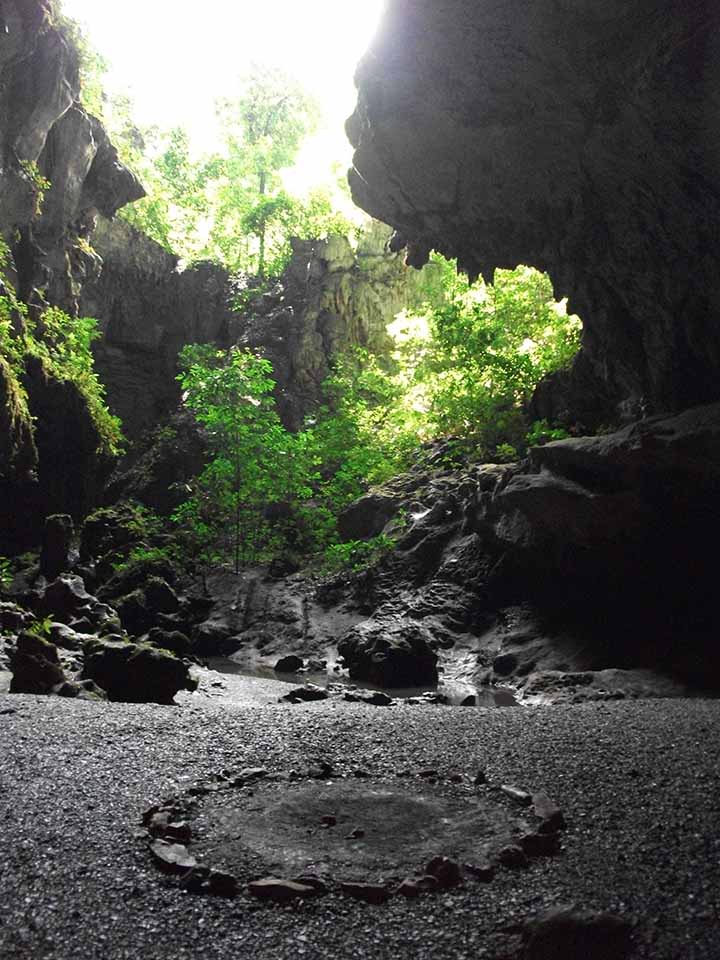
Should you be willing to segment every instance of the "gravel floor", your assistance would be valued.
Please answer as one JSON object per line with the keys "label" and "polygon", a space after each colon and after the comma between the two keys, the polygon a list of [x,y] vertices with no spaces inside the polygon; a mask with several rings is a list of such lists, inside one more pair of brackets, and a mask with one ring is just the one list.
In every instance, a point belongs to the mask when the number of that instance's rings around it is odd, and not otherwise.
{"label": "gravel floor", "polygon": [[[279,687],[271,682],[235,680],[224,696],[185,696],[180,707],[112,705],[0,694],[0,958],[18,958],[144,958],[295,958],[334,957],[500,958],[517,956],[519,924],[545,908],[560,903],[613,911],[634,921],[638,958],[718,958],[720,954],[720,791],[718,782],[720,702],[699,700],[638,701],[536,709],[476,709],[429,706],[380,708],[336,702],[292,706],[274,704]],[[545,790],[562,806],[568,822],[562,856],[533,862],[529,870],[500,872],[491,884],[472,884],[435,896],[372,907],[331,895],[296,907],[266,906],[243,896],[231,901],[185,894],[152,867],[139,834],[139,817],[150,805],[199,779],[228,768],[262,765],[283,770],[326,759],[342,771],[360,766],[383,777],[400,769],[428,768],[474,775],[482,767],[492,780]]]}

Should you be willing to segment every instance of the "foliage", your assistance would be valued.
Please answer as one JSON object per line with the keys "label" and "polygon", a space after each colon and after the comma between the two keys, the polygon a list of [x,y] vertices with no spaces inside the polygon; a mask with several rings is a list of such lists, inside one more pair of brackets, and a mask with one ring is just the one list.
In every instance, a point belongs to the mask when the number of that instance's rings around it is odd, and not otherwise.
{"label": "foliage", "polygon": [[546,419],[533,421],[526,435],[525,442],[528,447],[542,445],[553,441],[565,439],[570,436],[569,432],[563,428],[559,427],[552,427]]}
{"label": "foliage", "polygon": [[33,421],[29,409],[27,393],[22,381],[24,373],[24,359],[26,351],[26,341],[25,324],[26,308],[17,299],[11,287],[3,285],[0,273],[0,364],[8,395],[8,410],[11,422],[23,421],[29,424]]}
{"label": "foliage", "polygon": [[117,573],[123,573],[134,567],[150,568],[156,565],[161,566],[168,564],[174,565],[177,561],[176,551],[174,543],[164,547],[150,546],[144,543],[140,543],[133,547],[125,558],[113,564],[113,570]]}
{"label": "foliage", "polygon": [[358,572],[376,563],[393,549],[395,543],[394,538],[382,534],[367,540],[356,540],[332,544],[326,549],[323,557],[322,572],[327,574],[345,571],[352,572]]}
{"label": "foliage", "polygon": [[330,187],[318,188],[302,199],[287,192],[282,185],[281,171],[293,165],[304,139],[314,130],[319,108],[295,82],[276,69],[256,67],[242,80],[239,96],[217,103],[222,150],[208,157],[193,157],[187,132],[179,127],[167,130],[137,124],[133,117],[134,105],[128,96],[101,93],[106,64],[82,36],[78,26],[68,21],[68,28],[81,53],[82,105],[102,119],[123,162],[137,174],[148,195],[119,211],[121,217],[186,262],[210,260],[224,264],[230,271],[273,277],[280,275],[290,256],[289,237],[320,239],[334,233],[348,234],[354,226],[336,210]]}
{"label": "foliage", "polygon": [[[290,255],[289,237],[321,239],[333,233],[348,234],[354,226],[337,211],[330,186],[314,190],[305,198],[291,195],[283,187],[281,172],[294,164],[304,139],[314,131],[319,117],[318,105],[288,76],[273,67],[254,66],[241,81],[238,95],[218,102],[217,110],[222,148],[210,156],[194,157],[187,132],[179,127],[168,130],[138,124],[134,118],[134,104],[128,95],[105,93],[104,86],[108,64],[90,42],[77,22],[61,14],[56,24],[79,56],[82,106],[103,122],[123,162],[138,175],[148,195],[119,211],[121,217],[187,263],[207,259],[224,264],[229,270],[273,277],[280,275]],[[28,178],[38,187],[38,204],[47,185],[39,179],[39,171],[27,169]],[[347,190],[344,175],[342,189]]]}
{"label": "foliage", "polygon": [[131,105],[127,98],[116,97],[111,100],[113,138],[125,163],[133,169],[140,178],[147,192],[147,196],[121,210],[121,217],[169,250],[189,261],[197,259],[201,252],[201,227],[203,220],[208,214],[210,201],[206,191],[208,176],[203,164],[192,158],[188,135],[181,127],[162,132],[156,128],[140,128],[131,120]]}
{"label": "foliage", "polygon": [[424,414],[423,433],[428,437],[454,435],[473,438],[482,456],[506,459],[524,453],[527,428],[524,407],[542,377],[569,364],[578,349],[581,324],[577,317],[567,315],[564,303],[555,302],[550,278],[531,268],[521,266],[512,271],[496,270],[494,284],[453,284],[446,303],[419,316],[405,316],[397,325],[399,363],[404,367],[410,403]]}
{"label": "foliage", "polygon": [[183,349],[180,356],[182,371],[179,376],[185,403],[205,429],[211,455],[206,467],[195,482],[191,496],[176,512],[175,519],[204,551],[204,559],[208,562],[232,556],[235,572],[244,564],[256,562],[277,548],[277,534],[267,516],[273,505],[300,501],[310,496],[313,465],[305,433],[291,434],[280,422],[272,395],[271,364],[248,351],[233,349],[228,355],[207,345],[192,345]]}
{"label": "foliage", "polygon": [[445,466],[469,459],[518,460],[529,443],[557,437],[560,431],[543,422],[527,424],[524,407],[540,377],[570,360],[577,346],[579,322],[554,301],[548,278],[523,266],[515,271],[497,271],[495,285],[469,284],[451,276],[446,302],[398,323],[395,356],[384,362],[359,348],[335,359],[335,369],[325,384],[325,400],[302,430],[292,435],[280,424],[272,397],[273,384],[271,364],[246,351],[234,350],[228,355],[209,346],[187,347],[181,358],[185,402],[205,428],[212,457],[176,517],[201,567],[233,557],[235,567],[268,559],[280,551],[305,556],[324,551],[324,569],[355,569],[375,560],[392,541],[386,537],[359,543],[339,544],[337,516],[372,485],[382,483],[422,457],[422,442],[442,439],[440,457]]}
{"label": "foliage", "polygon": [[378,359],[365,350],[357,349],[337,358],[334,374],[325,382],[326,405],[321,407],[309,433],[317,462],[322,464],[322,479],[318,486],[317,497],[334,515],[365,492],[369,485],[381,483],[408,466],[417,441],[413,423],[402,403],[402,387],[397,377],[382,368]]}
{"label": "foliage", "polygon": [[7,588],[11,585],[13,578],[11,561],[6,557],[0,555],[0,590]]}
{"label": "foliage", "polygon": [[35,218],[40,217],[45,194],[50,188],[51,184],[49,180],[42,175],[36,162],[27,160],[20,160],[19,163],[23,174],[31,186],[34,197],[34,214]]}
{"label": "foliage", "polygon": [[90,414],[100,437],[99,452],[117,453],[123,443],[119,419],[111,414],[105,402],[105,391],[94,369],[91,344],[98,335],[96,321],[91,318],[74,318],[57,308],[48,306],[40,315],[38,321],[34,323],[26,305],[19,300],[12,286],[3,276],[2,271],[7,265],[8,252],[6,245],[0,244],[0,360],[5,360],[5,372],[14,397],[17,414],[31,421],[27,393],[23,384],[26,357],[35,356],[41,361],[47,374],[59,380],[73,382],[85,400]]}
{"label": "foliage", "polygon": [[209,236],[209,250],[217,255],[231,268],[257,274],[260,278],[278,275],[286,258],[285,246],[295,223],[300,218],[299,203],[283,189],[280,172],[294,163],[304,138],[314,130],[318,112],[317,106],[296,83],[277,69],[255,66],[243,80],[239,97],[219,101],[218,112],[223,138],[223,152],[211,159],[208,166],[215,181],[213,218]]}
{"label": "foliage", "polygon": [[91,344],[98,337],[97,322],[94,318],[73,318],[57,307],[49,307],[41,314],[38,326],[38,337],[26,335],[26,352],[40,358],[47,373],[58,380],[72,382],[84,399],[91,417],[100,437],[99,451],[114,455],[120,452],[123,442],[120,420],[109,411],[105,401],[105,389],[94,368]]}
{"label": "foliage", "polygon": [[47,639],[50,635],[53,621],[51,616],[47,616],[43,618],[36,618],[27,629],[28,632],[42,639]]}
{"label": "foliage", "polygon": [[88,113],[98,118],[103,118],[105,110],[104,77],[108,69],[108,63],[89,41],[79,23],[62,13],[58,18],[57,26],[70,46],[77,51],[79,61],[80,77],[83,105]]}

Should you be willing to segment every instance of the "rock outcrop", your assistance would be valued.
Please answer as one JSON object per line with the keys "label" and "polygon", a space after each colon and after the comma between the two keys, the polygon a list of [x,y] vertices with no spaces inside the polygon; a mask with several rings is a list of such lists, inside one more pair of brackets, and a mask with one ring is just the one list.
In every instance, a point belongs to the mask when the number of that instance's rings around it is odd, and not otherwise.
{"label": "rock outcrop", "polygon": [[206,262],[180,270],[178,258],[123,222],[99,222],[93,243],[104,264],[101,275],[83,286],[81,312],[99,318],[103,336],[95,347],[96,367],[107,390],[110,407],[122,419],[126,435],[134,440],[173,411],[179,401],[176,354],[184,344],[212,342],[223,348],[235,343],[257,351],[272,361],[281,416],[290,427],[299,427],[306,412],[317,402],[334,354],[355,345],[379,353],[388,345],[387,324],[416,297],[421,282],[414,271],[407,271],[400,255],[387,251],[390,229],[376,223],[361,238],[356,251],[344,237],[336,236],[320,241],[293,241],[293,256],[281,280],[265,294],[249,298],[247,307],[232,309],[238,287],[224,269]]}
{"label": "rock outcrop", "polygon": [[[79,102],[79,55],[53,0],[1,0],[0,5],[0,239],[10,252],[2,266],[4,279],[29,306],[32,317],[46,304],[57,305],[76,316],[81,284],[100,270],[100,260],[89,242],[98,216],[112,217],[121,206],[144,195],[142,187],[132,173],[122,165],[100,122],[87,114]],[[36,358],[29,360],[23,381],[29,409],[23,410],[4,358],[0,358],[0,427],[4,427],[0,444],[0,499],[11,506],[0,523],[0,551],[16,550],[38,541],[44,515],[67,512],[79,518],[96,499],[108,466],[98,454],[101,441],[84,399],[73,383],[52,378]]]}
{"label": "rock outcrop", "polygon": [[4,28],[0,52],[0,233],[13,251],[13,279],[21,298],[32,303],[40,292],[48,301],[76,313],[80,283],[100,266],[89,242],[98,214],[111,218],[119,208],[145,194],[136,177],[121,163],[100,122],[87,114],[80,104],[79,55],[62,24],[56,4],[48,0],[4,0],[0,6],[0,22]]}
{"label": "rock outcrop", "polygon": [[106,387],[109,406],[121,420],[126,437],[134,440],[166,418],[179,402],[179,388],[176,382],[178,352],[185,344],[214,342],[221,346],[228,346],[227,333],[231,313],[229,307],[230,284],[227,272],[216,264],[205,263],[180,271],[178,258],[125,222],[100,220],[92,243],[103,262],[102,273],[82,287],[81,313],[98,318],[103,337],[94,345],[96,370]]}
{"label": "rock outcrop", "polygon": [[321,388],[330,371],[330,360],[338,353],[352,347],[364,348],[375,354],[386,351],[390,342],[386,328],[401,310],[412,304],[419,288],[419,281],[413,271],[408,271],[399,255],[388,250],[391,230],[376,222],[360,239],[356,251],[344,237],[335,236],[323,241],[294,241],[292,259],[278,288],[255,301],[248,312],[232,325],[233,339],[243,346],[258,350],[272,361],[278,385],[279,410],[284,421],[292,428],[300,426],[304,415],[321,398]]}
{"label": "rock outcrop", "polygon": [[619,0],[581,4],[548,0],[513,0],[503,4],[462,0],[390,0],[381,29],[357,71],[358,104],[347,130],[356,149],[350,181],[356,203],[397,230],[396,247],[408,244],[408,262],[421,265],[432,247],[458,260],[471,273],[491,277],[495,268],[527,263],[549,272],[557,291],[584,320],[582,382],[630,419],[646,413],[677,410],[720,399],[720,285],[717,268],[720,204],[720,143],[716,118],[720,92],[720,10],[710,3],[643,0],[629,5]]}
{"label": "rock outcrop", "polygon": [[[595,699],[608,696],[648,694],[648,668],[710,690],[720,687],[720,659],[716,641],[720,620],[715,594],[714,555],[720,534],[720,521],[716,507],[720,490],[720,404],[696,408],[672,418],[648,418],[611,435],[557,441],[532,450],[529,462],[521,465],[482,465],[451,471],[419,466],[381,491],[409,523],[392,553],[356,581],[356,598],[370,617],[343,637],[338,647],[351,665],[363,651],[362,637],[403,635],[411,622],[441,658],[441,666],[467,680],[509,684],[533,698]],[[368,510],[367,537],[375,533],[375,512]],[[663,680],[655,689],[669,689]]]}

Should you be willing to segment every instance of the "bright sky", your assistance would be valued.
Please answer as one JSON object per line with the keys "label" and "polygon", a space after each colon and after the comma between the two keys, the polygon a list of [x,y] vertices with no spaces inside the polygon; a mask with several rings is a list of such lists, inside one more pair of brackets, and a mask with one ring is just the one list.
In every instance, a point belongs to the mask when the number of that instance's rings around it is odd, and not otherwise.
{"label": "bright sky", "polygon": [[108,60],[111,69],[107,79],[108,89],[129,91],[135,102],[137,121],[166,127],[184,125],[200,152],[213,147],[214,99],[234,94],[235,81],[254,61],[278,66],[293,76],[319,100],[327,118],[325,127],[302,154],[302,172],[296,185],[301,188],[323,179],[332,160],[349,164],[351,151],[344,136],[343,123],[354,107],[353,73],[379,22],[384,0],[203,0],[202,4],[176,0],[126,0],[121,4],[107,0],[62,0],[63,12],[81,23],[94,46]]}

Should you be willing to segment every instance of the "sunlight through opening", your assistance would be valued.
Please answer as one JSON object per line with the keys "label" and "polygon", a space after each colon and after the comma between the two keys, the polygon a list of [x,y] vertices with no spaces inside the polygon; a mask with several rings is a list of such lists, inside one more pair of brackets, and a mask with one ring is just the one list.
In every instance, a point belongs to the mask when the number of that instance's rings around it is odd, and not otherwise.
{"label": "sunlight through opening", "polygon": [[91,42],[110,64],[105,86],[112,92],[129,92],[135,102],[134,114],[140,122],[167,128],[179,125],[188,129],[195,151],[211,151],[216,145],[214,102],[219,97],[233,95],[238,79],[254,62],[276,66],[297,79],[319,102],[325,118],[317,133],[304,147],[289,185],[294,190],[307,190],[326,177],[329,166],[349,163],[351,149],[344,136],[343,122],[355,107],[354,68],[367,48],[381,16],[385,0],[366,0],[361,5],[351,0],[311,0],[305,4],[290,0],[266,0],[262,4],[208,0],[200,6],[179,5],[173,0],[126,0],[121,9],[95,0],[63,0],[63,12],[82,23]]}

